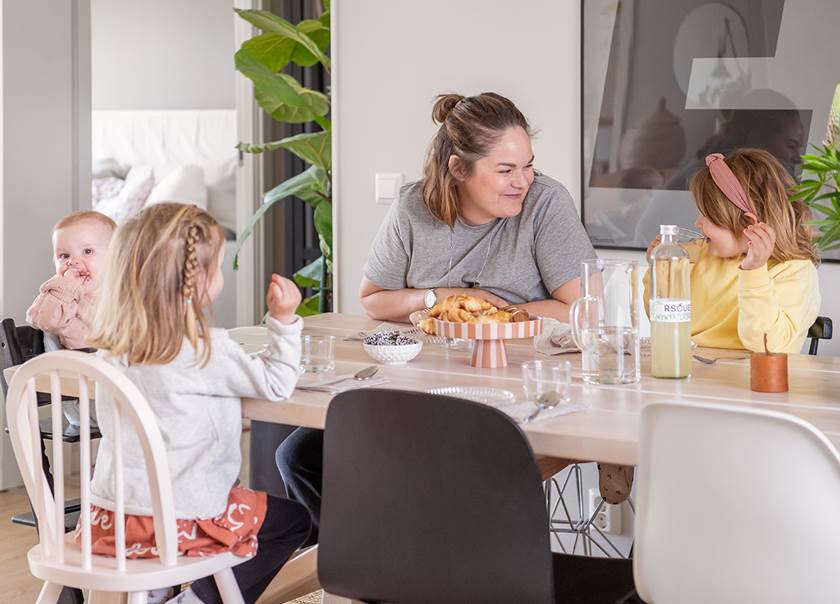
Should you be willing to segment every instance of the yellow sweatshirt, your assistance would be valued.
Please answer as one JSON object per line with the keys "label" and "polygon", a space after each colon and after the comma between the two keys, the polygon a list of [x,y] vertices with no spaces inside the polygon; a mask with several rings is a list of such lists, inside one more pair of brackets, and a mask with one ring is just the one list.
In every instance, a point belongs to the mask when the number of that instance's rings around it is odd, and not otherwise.
{"label": "yellow sweatshirt", "polygon": [[[721,258],[711,255],[706,244],[701,249],[697,261],[691,267],[692,337],[698,346],[759,351],[764,351],[763,336],[767,332],[769,349],[773,352],[799,353],[810,328],[818,315],[821,299],[816,267],[808,260],[793,260],[752,270],[740,270],[741,258]],[[647,273],[644,280],[644,300],[645,308],[649,315],[650,281]]]}

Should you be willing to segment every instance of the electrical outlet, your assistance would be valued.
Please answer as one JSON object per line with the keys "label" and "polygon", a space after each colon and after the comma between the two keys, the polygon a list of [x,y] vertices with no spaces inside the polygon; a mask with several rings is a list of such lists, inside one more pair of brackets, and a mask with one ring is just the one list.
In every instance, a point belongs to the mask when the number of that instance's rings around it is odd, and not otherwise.
{"label": "electrical outlet", "polygon": [[602,503],[597,515],[593,518],[593,525],[605,533],[621,534],[621,510],[620,505],[615,505],[609,504],[603,501],[597,488],[592,488],[589,490],[588,507],[588,514],[590,519],[598,507]]}

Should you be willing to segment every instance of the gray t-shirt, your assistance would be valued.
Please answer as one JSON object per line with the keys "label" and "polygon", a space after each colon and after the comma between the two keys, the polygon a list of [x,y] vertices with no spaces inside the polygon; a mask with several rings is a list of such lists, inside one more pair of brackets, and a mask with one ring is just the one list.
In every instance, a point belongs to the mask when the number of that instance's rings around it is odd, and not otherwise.
{"label": "gray t-shirt", "polygon": [[483,225],[471,226],[458,219],[452,229],[431,215],[422,199],[422,182],[407,184],[381,226],[370,251],[364,270],[365,277],[382,288],[393,290],[405,288],[427,289],[441,287],[477,287],[491,292],[511,303],[550,299],[550,292],[580,275],[580,261],[597,257],[574,208],[572,197],[563,185],[544,175],[537,175],[527,194],[520,215],[495,220]]}

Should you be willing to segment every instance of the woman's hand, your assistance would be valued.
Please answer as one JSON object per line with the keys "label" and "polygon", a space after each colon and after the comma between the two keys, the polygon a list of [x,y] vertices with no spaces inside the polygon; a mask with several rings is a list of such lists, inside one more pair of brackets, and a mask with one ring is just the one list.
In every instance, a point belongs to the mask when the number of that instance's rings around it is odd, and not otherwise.
{"label": "woman's hand", "polygon": [[476,288],[438,288],[435,290],[438,303],[441,302],[446,298],[453,295],[467,295],[482,299],[499,308],[509,306],[508,302],[492,293],[482,289]]}
{"label": "woman's hand", "polygon": [[775,232],[771,227],[766,224],[758,221],[756,224],[748,226],[744,231],[744,234],[747,239],[747,253],[745,258],[739,267],[744,270],[753,270],[761,267],[765,265],[771,256],[774,250],[776,237]]}
{"label": "woman's hand", "polygon": [[296,319],[295,311],[300,304],[302,299],[302,295],[296,284],[289,280],[276,274],[272,274],[272,280],[267,289],[266,300],[270,316],[284,324],[292,324]]}

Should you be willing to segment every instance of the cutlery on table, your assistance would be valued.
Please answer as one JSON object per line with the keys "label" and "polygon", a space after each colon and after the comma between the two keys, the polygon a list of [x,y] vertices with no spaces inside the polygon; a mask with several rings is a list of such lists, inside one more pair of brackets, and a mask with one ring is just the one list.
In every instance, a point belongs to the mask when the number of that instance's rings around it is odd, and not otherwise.
{"label": "cutlery on table", "polygon": [[721,357],[711,358],[700,356],[702,355],[692,354],[693,358],[700,362],[704,364],[711,365],[715,363],[720,360],[744,360],[750,357],[745,356],[737,357]]}
{"label": "cutlery on table", "polygon": [[340,378],[329,382],[317,384],[318,387],[334,385],[347,380],[364,381],[373,377],[378,372],[379,366],[373,365],[364,368],[355,373],[353,376]]}
{"label": "cutlery on table", "polygon": [[522,420],[523,425],[529,423],[535,419],[543,410],[554,408],[561,400],[561,395],[557,392],[547,392],[540,395],[535,402],[537,408],[533,413]]}

